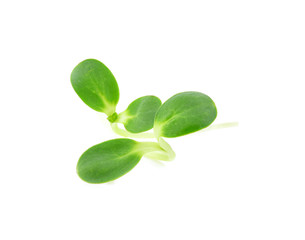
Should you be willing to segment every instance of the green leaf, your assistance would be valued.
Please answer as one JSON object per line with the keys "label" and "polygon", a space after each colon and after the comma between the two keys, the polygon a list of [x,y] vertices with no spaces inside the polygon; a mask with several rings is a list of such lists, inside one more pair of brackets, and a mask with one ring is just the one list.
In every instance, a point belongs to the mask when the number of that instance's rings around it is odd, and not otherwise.
{"label": "green leaf", "polygon": [[85,181],[89,183],[103,183],[114,180],[122,176],[128,172],[137,165],[140,160],[144,154],[151,152],[165,152],[158,143],[152,142],[139,142],[129,139],[123,138],[121,139],[115,139],[104,142],[96,145],[90,148],[82,154],[78,162],[77,167],[77,172],[80,178]]}
{"label": "green leaf", "polygon": [[106,182],[111,181],[120,177],[130,171],[134,167],[135,167],[140,160],[142,156],[142,154],[136,150],[137,142],[133,140],[129,139],[114,139],[96,145],[88,149],[80,158],[77,165],[77,171],[80,178],[87,182],[92,183],[102,183]]}
{"label": "green leaf", "polygon": [[144,96],[137,99],[131,103],[125,111],[119,114],[117,120],[114,122],[123,123],[127,131],[134,133],[138,133],[142,132],[147,131],[153,128],[155,115],[157,111],[160,107],[162,103],[160,99],[155,96]]}
{"label": "green leaf", "polygon": [[175,95],[166,101],[159,109],[156,114],[154,124],[154,131],[157,138],[161,136],[170,138],[182,136],[205,128],[211,124],[215,119],[217,115],[217,110],[215,105],[211,98],[204,94],[199,92],[183,92]]}
{"label": "green leaf", "polygon": [[106,113],[108,116],[114,113],[119,99],[119,90],[118,85],[113,75],[109,69],[102,63],[97,60],[93,59],[87,59],[77,65],[74,69],[71,74],[71,82],[74,89],[83,102],[93,109],[97,111]]}

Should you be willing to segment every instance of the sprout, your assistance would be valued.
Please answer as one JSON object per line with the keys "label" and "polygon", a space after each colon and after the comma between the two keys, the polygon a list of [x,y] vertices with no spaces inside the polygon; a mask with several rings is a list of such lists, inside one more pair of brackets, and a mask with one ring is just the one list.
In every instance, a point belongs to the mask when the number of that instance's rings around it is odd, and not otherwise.
{"label": "sprout", "polygon": [[[90,148],[82,154],[77,164],[77,172],[80,178],[89,183],[105,183],[116,179],[124,175],[137,165],[143,156],[151,159],[158,160],[169,161],[175,159],[175,154],[171,147],[163,138],[171,138],[183,136],[207,128],[216,119],[217,111],[215,104],[211,98],[203,93],[192,91],[179,93],[173,96],[162,104],[160,99],[155,96],[150,95],[141,97],[130,103],[126,110],[118,114],[115,110],[119,100],[119,90],[118,85],[111,71],[102,63],[94,59],[88,59],[78,64],[71,73],[71,82],[74,89],[83,102],[96,111],[105,113],[110,124],[114,132],[123,137],[138,138],[149,138],[156,139],[158,142],[140,142],[126,138],[114,139],[96,145]],[[228,127],[237,125],[236,123],[227,123],[212,127],[216,128]],[[125,129],[119,128],[118,123],[123,124]],[[152,128],[154,132],[147,132]]]}

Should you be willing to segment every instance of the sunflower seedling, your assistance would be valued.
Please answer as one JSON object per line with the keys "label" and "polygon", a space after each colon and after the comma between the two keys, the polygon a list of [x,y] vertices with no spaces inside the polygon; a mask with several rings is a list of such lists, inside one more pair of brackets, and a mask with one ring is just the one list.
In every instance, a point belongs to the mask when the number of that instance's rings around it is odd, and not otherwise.
{"label": "sunflower seedling", "polygon": [[[126,110],[118,114],[116,111],[116,107],[119,101],[119,89],[115,78],[109,69],[102,63],[94,59],[87,59],[76,66],[71,74],[71,82],[74,89],[83,102],[96,111],[105,113],[110,124],[114,132],[124,137],[139,138],[149,138],[156,139],[156,142],[140,142],[127,138],[122,138],[110,140],[96,145],[90,148],[82,154],[77,164],[77,172],[80,178],[89,183],[103,183],[115,180],[128,172],[135,167],[143,156],[151,159],[158,160],[169,161],[175,159],[175,154],[171,147],[163,138],[173,138],[182,136],[207,128],[215,119],[217,115],[217,110],[214,102],[210,97],[202,93],[193,91],[178,93],[170,98],[162,104],[159,98],[151,95],[141,97],[130,103]],[[119,123],[124,125],[125,130],[118,126]],[[236,125],[234,123],[225,126],[225,127]],[[152,128],[154,132],[147,132]]]}

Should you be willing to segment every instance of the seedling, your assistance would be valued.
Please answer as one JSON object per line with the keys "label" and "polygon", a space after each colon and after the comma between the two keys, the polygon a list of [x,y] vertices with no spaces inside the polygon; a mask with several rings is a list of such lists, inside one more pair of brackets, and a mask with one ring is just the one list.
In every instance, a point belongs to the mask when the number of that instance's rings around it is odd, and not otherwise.
{"label": "seedling", "polygon": [[[77,172],[80,178],[89,183],[103,183],[115,180],[130,171],[140,160],[144,156],[150,159],[168,161],[175,159],[175,154],[171,147],[163,138],[171,138],[183,136],[206,128],[214,121],[217,115],[217,110],[215,104],[211,98],[203,93],[191,91],[179,93],[173,96],[162,104],[159,98],[155,96],[144,96],[137,99],[130,103],[126,110],[120,113],[116,113],[116,109],[119,99],[119,88],[114,76],[108,68],[102,63],[94,59],[88,59],[78,64],[71,73],[71,82],[74,89],[83,102],[93,109],[99,112],[105,113],[110,124],[114,132],[124,137],[139,138],[152,138],[158,140],[155,142],[140,142],[126,138],[114,139],[96,145],[85,151],[78,161],[77,168]],[[118,123],[123,124],[125,129],[119,128]],[[235,123],[228,123],[225,127],[236,124]],[[153,127],[153,132],[146,132],[152,129]]]}

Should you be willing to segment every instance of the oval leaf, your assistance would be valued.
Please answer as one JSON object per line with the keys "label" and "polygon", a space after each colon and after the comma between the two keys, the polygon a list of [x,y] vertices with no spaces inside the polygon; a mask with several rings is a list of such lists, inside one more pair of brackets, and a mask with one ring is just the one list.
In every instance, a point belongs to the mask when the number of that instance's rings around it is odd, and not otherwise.
{"label": "oval leaf", "polygon": [[77,164],[77,172],[80,178],[85,181],[89,183],[103,183],[111,181],[116,179],[122,176],[128,172],[138,164],[143,155],[148,153],[155,152],[162,154],[162,156],[167,154],[167,151],[160,146],[159,143],[153,142],[139,142],[129,139],[123,138],[121,139],[115,139],[104,142],[96,145],[90,148],[82,154]]}
{"label": "oval leaf", "polygon": [[217,115],[217,110],[215,105],[211,98],[204,94],[199,92],[183,92],[175,95],[166,101],[159,109],[156,114],[154,124],[154,131],[157,137],[157,138],[161,136],[170,138],[182,136],[202,129],[210,125],[215,119]]}
{"label": "oval leaf", "polygon": [[102,63],[97,60],[93,59],[87,59],[77,65],[74,69],[71,74],[71,82],[74,89],[83,102],[93,109],[97,111],[106,113],[108,116],[114,113],[117,104],[119,99],[119,90],[118,85],[113,75],[109,69]]}
{"label": "oval leaf", "polygon": [[158,97],[154,96],[145,96],[139,98],[132,102],[124,112],[120,113],[116,122],[123,123],[127,131],[134,133],[138,133],[142,132],[147,131],[153,128],[155,115],[157,111],[160,107],[162,103]]}
{"label": "oval leaf", "polygon": [[77,172],[80,178],[89,183],[102,183],[114,180],[122,176],[128,172],[137,165],[141,158],[144,153],[137,149],[138,142],[130,139],[114,139],[96,145],[90,148],[82,154],[78,162],[77,167]]}

